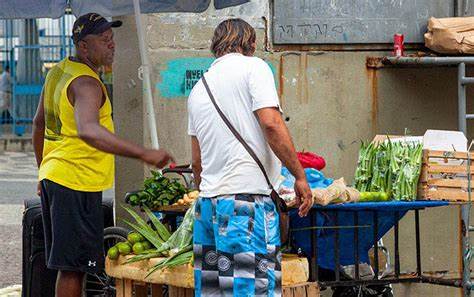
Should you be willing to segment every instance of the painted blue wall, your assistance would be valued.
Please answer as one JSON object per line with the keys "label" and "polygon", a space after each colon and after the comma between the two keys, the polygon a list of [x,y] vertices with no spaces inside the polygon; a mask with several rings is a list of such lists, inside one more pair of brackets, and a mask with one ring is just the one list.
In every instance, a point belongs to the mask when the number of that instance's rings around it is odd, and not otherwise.
{"label": "painted blue wall", "polygon": [[[180,58],[168,60],[166,70],[160,71],[161,81],[155,85],[163,98],[172,99],[185,99],[188,95],[193,85],[199,80],[202,73],[206,72],[216,58],[204,57],[186,57],[184,58]],[[276,72],[275,68],[271,63],[267,62],[275,76]]]}

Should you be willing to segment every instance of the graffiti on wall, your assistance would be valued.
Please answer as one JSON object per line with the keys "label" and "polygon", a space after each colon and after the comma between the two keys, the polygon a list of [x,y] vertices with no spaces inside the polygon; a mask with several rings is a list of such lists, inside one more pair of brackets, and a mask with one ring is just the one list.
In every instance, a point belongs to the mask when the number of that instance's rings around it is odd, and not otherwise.
{"label": "graffiti on wall", "polygon": [[200,69],[187,69],[185,73],[185,80],[184,84],[185,96],[188,96],[194,86],[201,78],[204,74],[206,70]]}
{"label": "graffiti on wall", "polygon": [[[194,86],[209,68],[215,59],[207,57],[187,57],[183,58],[172,59],[167,61],[167,69],[160,71],[161,82],[157,83],[155,87],[159,90],[161,97],[169,99],[184,99],[187,97]],[[272,64],[267,62],[274,74],[276,73],[275,67]]]}

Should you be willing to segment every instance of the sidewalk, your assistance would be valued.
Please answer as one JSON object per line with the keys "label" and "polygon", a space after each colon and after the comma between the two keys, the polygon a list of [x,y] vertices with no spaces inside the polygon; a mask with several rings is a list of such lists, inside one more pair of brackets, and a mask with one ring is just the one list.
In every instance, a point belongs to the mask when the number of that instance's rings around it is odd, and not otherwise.
{"label": "sidewalk", "polygon": [[13,285],[15,286],[11,286],[1,289],[0,290],[0,297],[20,297],[21,295],[21,285]]}
{"label": "sidewalk", "polygon": [[0,297],[7,296],[3,295],[3,288],[14,285],[21,284],[22,262],[22,233],[23,199],[36,198],[37,172],[35,159],[32,153],[12,152],[0,153],[0,239],[0,250],[2,251],[0,259],[0,290]]}

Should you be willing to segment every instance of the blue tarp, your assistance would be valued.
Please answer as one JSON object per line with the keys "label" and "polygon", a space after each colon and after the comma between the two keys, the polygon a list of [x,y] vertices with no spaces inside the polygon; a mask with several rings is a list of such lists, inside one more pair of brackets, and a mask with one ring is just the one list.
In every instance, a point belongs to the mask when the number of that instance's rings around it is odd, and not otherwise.
{"label": "blue tarp", "polygon": [[0,19],[30,18],[41,18],[43,17],[58,18],[64,15],[67,4],[67,0],[0,0]]}
{"label": "blue tarp", "polygon": [[[50,18],[60,18],[65,12],[66,7],[70,6],[73,13],[77,16],[90,12],[95,12],[109,17],[113,16],[130,15],[134,14],[133,4],[133,0],[35,0],[0,0],[0,19],[14,19],[37,18],[47,17]],[[206,10],[210,4],[210,0],[140,0],[140,4],[142,13],[175,12],[202,12]],[[251,1],[249,0],[214,0],[215,9],[220,9],[238,5]]]}
{"label": "blue tarp", "polygon": [[[359,228],[359,255],[360,263],[369,263],[368,252],[372,246],[374,241],[374,231],[373,227],[374,217],[374,212],[376,212],[378,219],[378,229],[377,240],[384,236],[409,210],[421,209],[431,207],[447,206],[449,202],[439,201],[424,201],[402,202],[391,201],[393,202],[377,202],[336,204],[323,207],[319,206],[313,207],[317,210],[316,222],[311,223],[310,215],[304,218],[299,217],[296,210],[290,213],[290,225],[291,229],[303,228],[313,226],[323,227],[336,226],[354,226],[354,214],[358,214],[358,226],[369,226],[365,228]],[[334,270],[335,256],[335,229],[317,229],[318,237],[318,263],[322,268]],[[343,265],[355,264],[354,245],[354,228],[347,229],[339,229],[339,236],[340,264]],[[310,244],[311,236],[311,230],[300,231],[292,232],[292,238],[296,247],[301,248],[309,257],[311,254]],[[398,211],[398,218],[395,216]]]}

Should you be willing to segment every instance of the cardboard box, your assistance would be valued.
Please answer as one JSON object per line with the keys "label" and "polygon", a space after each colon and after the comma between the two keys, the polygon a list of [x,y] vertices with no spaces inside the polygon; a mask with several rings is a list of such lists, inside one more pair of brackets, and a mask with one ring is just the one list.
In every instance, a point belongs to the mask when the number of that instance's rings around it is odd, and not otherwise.
{"label": "cardboard box", "polygon": [[426,48],[427,47],[436,52],[446,54],[474,54],[474,17],[437,18],[431,17],[428,23],[428,32],[424,34]]}
{"label": "cardboard box", "polygon": [[467,152],[467,139],[462,132],[457,131],[439,130],[427,130],[423,136],[412,136],[390,135],[376,135],[372,141],[374,143],[378,143],[386,141],[389,139],[393,142],[397,142],[418,143],[423,142],[423,149],[435,150],[440,151],[450,151]]}

